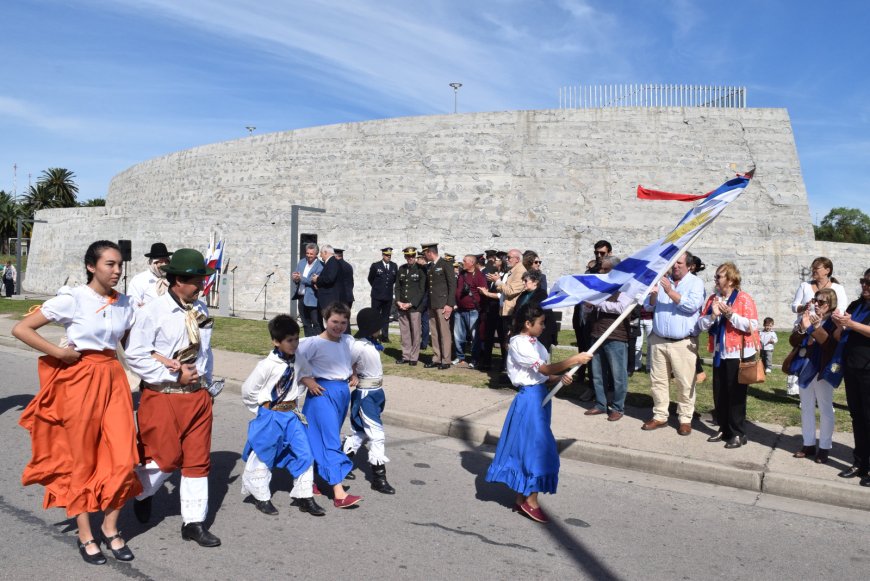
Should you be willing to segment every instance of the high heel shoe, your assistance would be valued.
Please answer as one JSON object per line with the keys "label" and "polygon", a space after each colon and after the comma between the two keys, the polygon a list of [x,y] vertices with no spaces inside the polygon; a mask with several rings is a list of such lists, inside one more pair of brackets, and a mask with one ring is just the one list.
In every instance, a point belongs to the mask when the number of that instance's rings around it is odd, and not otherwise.
{"label": "high heel shoe", "polygon": [[[77,542],[79,551],[84,561],[89,564],[96,565],[101,565],[107,562],[105,555],[99,549],[99,545],[95,539],[91,539],[83,543],[79,539]],[[92,544],[96,545],[99,551],[94,554],[89,554],[86,549],[87,545]]]}
{"label": "high heel shoe", "polygon": [[108,536],[103,532],[102,534],[105,545],[109,549],[116,560],[123,561],[132,561],[134,558],[134,554],[127,545],[125,541],[123,546],[119,549],[114,549],[112,546],[112,542],[117,539],[124,540],[121,536],[121,532],[119,531],[114,535]]}
{"label": "high heel shoe", "polygon": [[819,449],[816,455],[815,463],[824,464],[828,462],[829,456],[829,449]]}

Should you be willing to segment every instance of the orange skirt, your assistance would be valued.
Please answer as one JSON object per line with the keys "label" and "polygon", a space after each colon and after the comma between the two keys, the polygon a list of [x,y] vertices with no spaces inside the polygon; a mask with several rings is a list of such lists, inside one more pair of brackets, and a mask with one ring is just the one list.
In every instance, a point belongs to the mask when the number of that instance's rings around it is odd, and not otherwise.
{"label": "orange skirt", "polygon": [[142,492],[142,487],[134,471],[138,459],[131,393],[125,373],[113,350],[101,351],[85,351],[78,362],[70,366],[51,356],[39,357],[38,368],[41,389],[21,415],[19,424],[31,433],[32,457],[22,476],[23,485],[40,484],[46,488],[43,508],[65,507],[68,516],[121,508],[126,501]]}

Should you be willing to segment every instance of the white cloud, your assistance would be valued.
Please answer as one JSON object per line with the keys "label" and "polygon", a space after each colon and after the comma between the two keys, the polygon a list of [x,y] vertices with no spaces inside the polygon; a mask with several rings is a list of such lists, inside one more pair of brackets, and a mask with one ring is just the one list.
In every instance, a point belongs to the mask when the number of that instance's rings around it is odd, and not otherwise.
{"label": "white cloud", "polygon": [[80,130],[86,125],[83,120],[76,118],[50,114],[45,112],[38,106],[16,98],[0,95],[0,118],[4,118],[8,122],[18,122],[41,129],[57,132]]}

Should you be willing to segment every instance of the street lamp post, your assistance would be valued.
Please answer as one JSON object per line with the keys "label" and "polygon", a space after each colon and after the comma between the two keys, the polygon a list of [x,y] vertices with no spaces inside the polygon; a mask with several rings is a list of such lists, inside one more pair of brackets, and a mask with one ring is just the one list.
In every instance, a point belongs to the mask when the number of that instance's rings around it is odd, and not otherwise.
{"label": "street lamp post", "polygon": [[458,82],[453,82],[448,85],[454,89],[454,113],[458,113],[458,91],[462,84]]}
{"label": "street lamp post", "polygon": [[246,126],[246,130],[248,130],[250,137],[253,133],[253,131],[257,128],[254,126]]}
{"label": "street lamp post", "polygon": [[21,253],[22,239],[22,223],[48,223],[44,220],[31,220],[19,218],[17,220],[17,232],[16,255],[16,267],[17,271],[16,290],[15,294],[20,296],[23,275],[22,268],[22,257]]}
{"label": "street lamp post", "polygon": [[[299,254],[299,236],[298,232],[299,228],[298,224],[300,211],[305,211],[317,213],[325,213],[326,209],[297,205],[293,204],[291,208],[291,269],[295,267]],[[295,318],[297,315],[297,305],[293,298],[293,286],[291,283],[290,302],[290,315]]]}

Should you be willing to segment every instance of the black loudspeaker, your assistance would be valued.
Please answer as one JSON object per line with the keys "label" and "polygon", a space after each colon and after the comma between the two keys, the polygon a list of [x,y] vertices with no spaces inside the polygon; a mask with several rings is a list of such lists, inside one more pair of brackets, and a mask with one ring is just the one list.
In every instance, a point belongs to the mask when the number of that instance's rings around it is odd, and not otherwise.
{"label": "black loudspeaker", "polygon": [[120,249],[122,257],[122,261],[127,262],[132,261],[132,247],[131,240],[118,240],[118,245]]}
{"label": "black loudspeaker", "polygon": [[309,243],[317,244],[318,236],[317,234],[313,234],[301,233],[300,236],[300,254],[299,258],[300,260],[305,257],[305,245]]}

